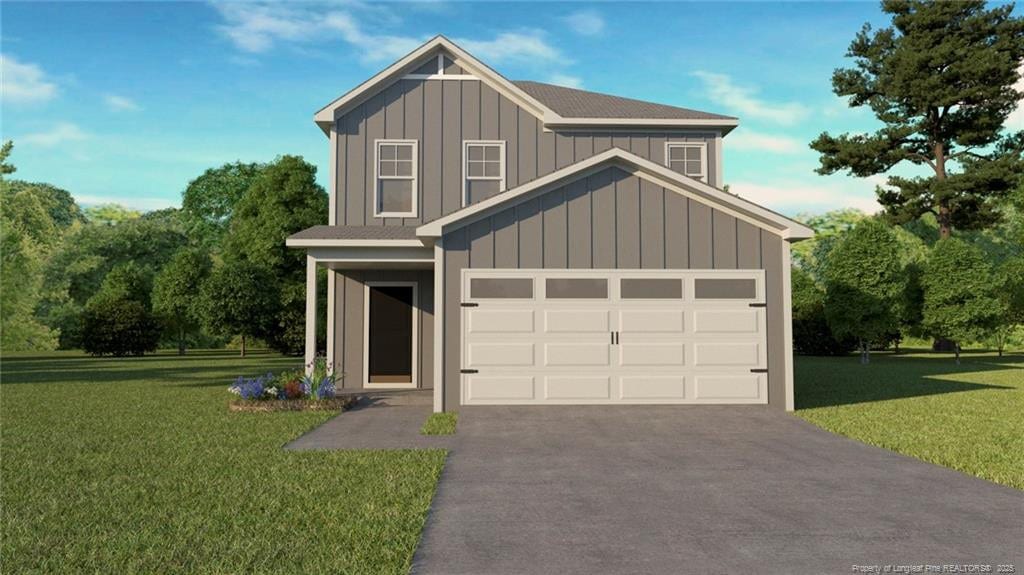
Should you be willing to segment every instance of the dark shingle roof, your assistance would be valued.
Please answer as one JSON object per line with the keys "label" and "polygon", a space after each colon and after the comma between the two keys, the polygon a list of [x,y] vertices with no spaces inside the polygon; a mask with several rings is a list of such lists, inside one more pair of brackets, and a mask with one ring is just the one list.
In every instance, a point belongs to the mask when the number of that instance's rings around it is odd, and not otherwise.
{"label": "dark shingle roof", "polygon": [[288,239],[301,240],[401,240],[416,239],[416,226],[341,226],[317,225],[291,235]]}
{"label": "dark shingle roof", "polygon": [[657,119],[706,120],[712,119],[727,120],[735,120],[736,118],[722,115],[593,92],[532,81],[513,81],[515,85],[563,117],[572,118]]}

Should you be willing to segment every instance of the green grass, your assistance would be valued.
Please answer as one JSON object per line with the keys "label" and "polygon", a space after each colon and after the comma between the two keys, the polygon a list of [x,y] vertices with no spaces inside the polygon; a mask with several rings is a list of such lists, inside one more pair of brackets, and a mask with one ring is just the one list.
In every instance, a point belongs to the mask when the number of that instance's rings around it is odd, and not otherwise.
{"label": "green grass", "polygon": [[241,359],[228,352],[196,352],[181,358],[170,354],[122,359],[95,359],[72,353],[4,356],[0,367],[2,438],[0,480],[0,572],[193,573],[407,573],[445,458],[444,450],[285,452],[282,445],[331,417],[332,413],[228,413],[226,387],[238,374],[256,374],[293,367],[297,360],[268,354]]}
{"label": "green grass", "polygon": [[998,357],[993,353],[973,352],[962,354],[962,364],[957,367],[950,354],[915,353],[873,354],[870,365],[860,366],[856,357],[831,358],[798,357],[795,364],[796,406],[798,416],[829,431],[1019,489],[1024,489],[1024,355]]}
{"label": "green grass", "polygon": [[456,432],[457,417],[457,413],[453,412],[448,412],[444,413],[432,413],[427,419],[420,431],[421,435],[452,435]]}

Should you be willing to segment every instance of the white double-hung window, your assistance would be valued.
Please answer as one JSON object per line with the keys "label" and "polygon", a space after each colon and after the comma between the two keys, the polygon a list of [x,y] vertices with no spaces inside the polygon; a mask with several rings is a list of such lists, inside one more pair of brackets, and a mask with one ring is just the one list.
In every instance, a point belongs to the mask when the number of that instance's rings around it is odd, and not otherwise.
{"label": "white double-hung window", "polygon": [[505,190],[505,141],[465,140],[463,154],[464,194],[464,205],[470,204]]}
{"label": "white double-hung window", "polygon": [[378,217],[417,217],[417,202],[417,140],[377,140],[375,165],[376,169],[375,187],[375,204],[374,215]]}
{"label": "white double-hung window", "polygon": [[675,171],[696,179],[707,182],[707,163],[706,144],[702,142],[666,142],[665,149],[666,166]]}

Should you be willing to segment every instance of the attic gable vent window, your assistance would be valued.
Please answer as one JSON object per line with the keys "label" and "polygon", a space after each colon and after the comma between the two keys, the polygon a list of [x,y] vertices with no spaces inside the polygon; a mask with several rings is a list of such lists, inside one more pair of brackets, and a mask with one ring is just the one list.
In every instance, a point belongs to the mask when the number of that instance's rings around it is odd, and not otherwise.
{"label": "attic gable vent window", "polygon": [[417,140],[376,140],[376,170],[375,217],[417,217]]}
{"label": "attic gable vent window", "polygon": [[666,146],[665,155],[667,167],[692,178],[707,182],[707,160],[705,143],[680,143],[668,142]]}

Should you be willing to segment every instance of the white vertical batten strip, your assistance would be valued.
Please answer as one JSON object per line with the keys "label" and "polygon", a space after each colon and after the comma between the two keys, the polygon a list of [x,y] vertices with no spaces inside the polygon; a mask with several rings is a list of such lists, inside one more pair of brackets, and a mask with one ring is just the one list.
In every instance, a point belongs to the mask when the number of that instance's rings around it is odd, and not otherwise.
{"label": "white vertical batten strip", "polygon": [[443,367],[444,355],[444,331],[443,327],[444,315],[444,252],[441,245],[443,240],[439,238],[435,243],[434,250],[434,335],[433,348],[434,360],[433,393],[433,408],[434,412],[444,411],[444,371]]}
{"label": "white vertical batten strip", "polygon": [[[336,288],[335,284],[336,272],[328,267],[327,272],[327,296],[326,339],[326,360],[329,365],[335,365],[335,333],[336,323],[335,312]],[[328,187],[329,199],[329,225],[337,225],[337,198],[338,194],[337,183],[338,135],[335,124],[330,130],[329,177]]]}
{"label": "white vertical batten strip", "polygon": [[715,156],[715,165],[716,177],[713,185],[717,188],[723,189],[725,184],[723,165],[723,154],[722,135],[719,131],[716,135],[714,142]]}
{"label": "white vertical batten strip", "polygon": [[785,411],[791,411],[795,410],[794,385],[794,363],[792,329],[792,300],[791,277],[791,244],[787,241],[783,241],[782,266],[783,294],[783,306],[784,354],[785,358],[784,371],[784,377],[786,393],[785,400]]}
{"label": "white vertical batten strip", "polygon": [[312,374],[312,364],[316,357],[316,318],[317,314],[316,289],[316,260],[312,255],[307,255],[306,260],[307,264],[306,283],[306,322],[305,345],[305,358],[306,374]]}

